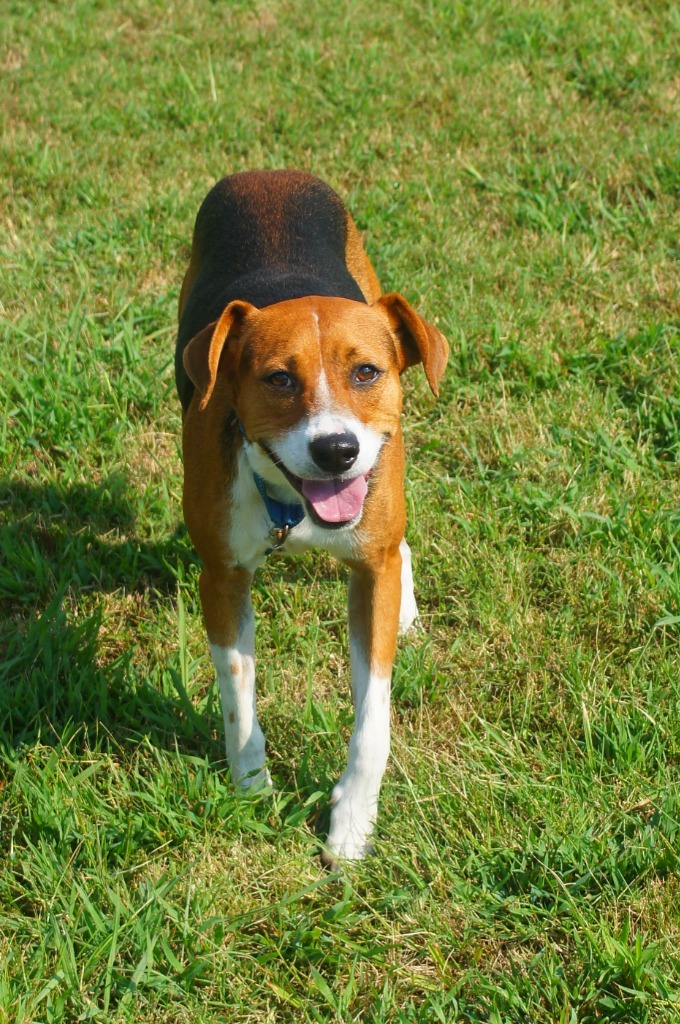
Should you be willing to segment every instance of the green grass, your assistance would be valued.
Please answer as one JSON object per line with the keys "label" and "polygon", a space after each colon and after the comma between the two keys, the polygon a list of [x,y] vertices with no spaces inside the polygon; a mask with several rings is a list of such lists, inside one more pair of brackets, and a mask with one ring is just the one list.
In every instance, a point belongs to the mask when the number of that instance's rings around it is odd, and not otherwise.
{"label": "green grass", "polygon": [[[677,7],[664,0],[353,2],[99,3],[12,0],[0,16],[3,128],[0,396],[0,1022],[446,1022],[505,1024],[680,1022],[680,338],[678,327]],[[223,759],[219,709],[198,606],[198,564],[181,522],[180,417],[171,374],[176,306],[196,209],[209,186],[224,173],[257,166],[300,166],[326,178],[348,200],[386,290],[400,289],[447,333],[453,347],[441,400],[434,404],[418,371],[405,380],[409,526],[426,639],[399,647],[394,679],[393,754],[383,788],[376,857],[337,877],[324,874],[316,854],[328,818],[327,793],[342,768],[351,721],[343,571],[323,555],[269,561],[256,583],[260,706],[277,793],[272,799],[243,800],[230,789]]]}

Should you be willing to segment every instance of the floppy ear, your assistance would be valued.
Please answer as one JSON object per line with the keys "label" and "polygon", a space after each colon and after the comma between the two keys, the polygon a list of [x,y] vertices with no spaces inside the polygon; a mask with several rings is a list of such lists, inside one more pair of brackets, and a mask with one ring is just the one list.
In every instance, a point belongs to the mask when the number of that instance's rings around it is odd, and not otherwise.
{"label": "floppy ear", "polygon": [[209,325],[193,337],[184,350],[183,355],[183,365],[189,377],[201,395],[200,411],[204,410],[213,392],[222,353],[226,342],[235,343],[245,319],[251,312],[257,312],[256,308],[247,302],[236,300],[227,305],[217,322]]}
{"label": "floppy ear", "polygon": [[440,331],[421,317],[399,293],[390,293],[380,297],[374,304],[374,308],[379,307],[386,315],[396,343],[400,373],[408,367],[422,361],[428,383],[433,393],[438,396],[438,385],[446,365],[449,347],[446,339]]}

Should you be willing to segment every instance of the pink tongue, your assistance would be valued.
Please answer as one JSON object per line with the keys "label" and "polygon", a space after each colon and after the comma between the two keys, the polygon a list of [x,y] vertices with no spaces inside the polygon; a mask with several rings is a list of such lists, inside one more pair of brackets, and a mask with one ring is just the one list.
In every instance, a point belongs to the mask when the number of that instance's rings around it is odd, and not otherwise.
{"label": "pink tongue", "polygon": [[301,489],[303,494],[313,507],[316,513],[322,520],[335,523],[348,521],[354,519],[360,512],[367,492],[368,486],[366,480],[362,475],[350,480],[303,480]]}

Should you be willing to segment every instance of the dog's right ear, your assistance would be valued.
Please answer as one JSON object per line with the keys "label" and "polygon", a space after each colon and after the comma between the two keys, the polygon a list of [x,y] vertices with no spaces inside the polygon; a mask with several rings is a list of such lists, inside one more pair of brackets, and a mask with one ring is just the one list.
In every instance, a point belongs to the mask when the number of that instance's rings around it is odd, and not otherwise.
{"label": "dog's right ear", "polygon": [[210,324],[193,337],[184,350],[183,355],[183,365],[190,379],[201,395],[199,408],[202,412],[207,405],[213,392],[222,355],[226,344],[229,351],[236,344],[246,318],[258,312],[256,308],[246,301],[236,300],[228,304],[218,321]]}

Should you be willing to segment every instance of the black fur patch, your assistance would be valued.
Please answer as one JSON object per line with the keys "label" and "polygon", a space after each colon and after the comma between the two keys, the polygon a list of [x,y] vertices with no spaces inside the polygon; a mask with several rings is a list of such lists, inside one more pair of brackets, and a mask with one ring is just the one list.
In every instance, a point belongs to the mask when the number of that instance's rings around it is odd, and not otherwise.
{"label": "black fur patch", "polygon": [[208,324],[217,319],[230,301],[240,299],[262,308],[280,301],[313,295],[334,296],[365,302],[363,294],[347,268],[345,260],[347,217],[344,205],[335,192],[321,180],[303,172],[282,170],[245,172],[223,178],[208,194],[198,212],[193,237],[193,259],[200,268],[184,306],[179,328],[175,359],[177,389],[184,409],[188,409],[194,386],[187,376],[182,363],[182,353],[191,338]]}

